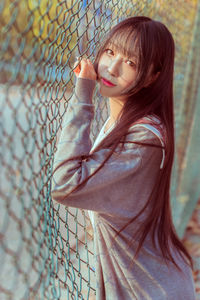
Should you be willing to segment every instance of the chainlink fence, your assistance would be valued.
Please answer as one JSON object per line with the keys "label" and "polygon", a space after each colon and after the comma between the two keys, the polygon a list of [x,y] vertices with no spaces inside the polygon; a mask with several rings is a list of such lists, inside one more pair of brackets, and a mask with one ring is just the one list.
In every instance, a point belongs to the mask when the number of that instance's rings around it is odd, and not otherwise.
{"label": "chainlink fence", "polygon": [[[0,157],[1,170],[0,174],[1,194],[0,225],[0,299],[18,300],[55,299],[95,299],[95,272],[93,258],[92,231],[86,211],[68,208],[51,201],[50,186],[53,157],[56,146],[56,139],[59,134],[63,115],[66,111],[73,92],[74,82],[73,66],[76,56],[87,56],[93,61],[100,42],[108,30],[119,21],[126,17],[137,15],[149,16],[165,23],[173,34],[176,44],[176,58],[174,90],[175,94],[176,141],[177,150],[172,185],[172,204],[175,224],[178,232],[182,238],[200,194],[200,161],[199,152],[200,142],[199,125],[200,103],[200,5],[197,0],[186,1],[158,0],[101,0],[1,0],[0,5],[1,46],[0,55],[0,140],[1,144]],[[95,97],[96,115],[92,126],[91,139],[94,140],[108,114],[108,107],[97,92]]]}

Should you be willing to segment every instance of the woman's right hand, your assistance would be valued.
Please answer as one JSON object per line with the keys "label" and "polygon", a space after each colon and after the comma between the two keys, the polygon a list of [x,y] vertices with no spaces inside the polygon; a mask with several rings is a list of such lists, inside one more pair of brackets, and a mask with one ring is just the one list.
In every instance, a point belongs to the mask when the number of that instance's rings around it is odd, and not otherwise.
{"label": "woman's right hand", "polygon": [[81,78],[95,80],[97,79],[97,75],[95,71],[94,67],[92,63],[89,59],[82,58],[80,62],[76,61],[78,62],[75,63],[76,67],[74,70],[75,75],[79,78]]}

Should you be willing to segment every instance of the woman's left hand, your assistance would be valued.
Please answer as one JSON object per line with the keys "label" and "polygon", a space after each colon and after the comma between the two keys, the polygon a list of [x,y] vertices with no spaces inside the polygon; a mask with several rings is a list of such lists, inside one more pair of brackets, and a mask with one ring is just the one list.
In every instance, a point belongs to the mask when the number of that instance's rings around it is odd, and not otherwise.
{"label": "woman's left hand", "polygon": [[77,65],[75,69],[74,68],[74,72],[78,78],[81,78],[95,80],[97,79],[97,75],[95,71],[94,67],[91,61],[88,59],[83,58],[79,63],[80,64],[74,63]]}

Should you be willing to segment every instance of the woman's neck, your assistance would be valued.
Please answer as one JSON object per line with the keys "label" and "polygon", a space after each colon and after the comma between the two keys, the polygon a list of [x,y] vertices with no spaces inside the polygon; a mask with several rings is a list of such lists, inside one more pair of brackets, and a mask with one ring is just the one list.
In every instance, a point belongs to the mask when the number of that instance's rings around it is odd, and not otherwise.
{"label": "woman's neck", "polygon": [[109,98],[110,109],[110,113],[109,120],[106,125],[104,129],[104,133],[106,133],[109,128],[113,126],[112,125],[117,121],[117,119],[119,116],[124,104],[123,100],[121,100],[114,98]]}
{"label": "woman's neck", "polygon": [[109,98],[110,110],[110,120],[111,122],[115,122],[120,114],[120,113],[122,109],[124,104],[123,101],[118,100],[120,99],[115,98]]}

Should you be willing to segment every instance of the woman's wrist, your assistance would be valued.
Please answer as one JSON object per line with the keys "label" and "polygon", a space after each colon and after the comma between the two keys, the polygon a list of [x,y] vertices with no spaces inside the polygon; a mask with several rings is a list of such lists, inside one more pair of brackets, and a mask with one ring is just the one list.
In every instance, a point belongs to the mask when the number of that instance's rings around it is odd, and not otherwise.
{"label": "woman's wrist", "polygon": [[78,76],[75,88],[75,96],[76,96],[79,103],[87,103],[93,105],[92,100],[94,90],[96,82],[95,80],[87,78],[83,78],[79,77]]}

